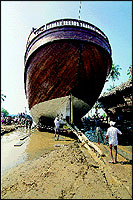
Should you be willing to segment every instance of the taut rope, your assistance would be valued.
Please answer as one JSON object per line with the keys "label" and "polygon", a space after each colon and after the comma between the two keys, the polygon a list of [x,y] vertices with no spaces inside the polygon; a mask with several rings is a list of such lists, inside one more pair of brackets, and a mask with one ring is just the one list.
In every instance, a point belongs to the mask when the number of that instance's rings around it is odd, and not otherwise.
{"label": "taut rope", "polygon": [[80,19],[81,7],[81,2],[80,0],[79,12],[79,21]]}

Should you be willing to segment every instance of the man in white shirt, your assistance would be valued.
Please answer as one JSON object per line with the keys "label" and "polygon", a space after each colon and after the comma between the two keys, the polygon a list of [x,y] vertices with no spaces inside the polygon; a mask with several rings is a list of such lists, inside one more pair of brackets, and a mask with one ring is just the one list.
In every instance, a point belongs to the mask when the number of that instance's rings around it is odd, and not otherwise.
{"label": "man in white shirt", "polygon": [[58,136],[57,141],[59,139],[60,125],[60,121],[59,116],[58,114],[54,121],[55,125],[55,140],[56,138],[56,134],[58,134]]}
{"label": "man in white shirt", "polygon": [[[109,145],[110,151],[111,161],[109,162],[113,163],[117,163],[117,151],[118,139],[117,134],[121,134],[120,135],[122,134],[120,130],[115,127],[114,128],[115,122],[111,121],[110,122],[110,126],[107,131],[105,140],[103,144],[104,144],[106,143],[106,139],[109,138]],[[115,154],[115,162],[113,159],[112,150],[112,146],[114,146]]]}

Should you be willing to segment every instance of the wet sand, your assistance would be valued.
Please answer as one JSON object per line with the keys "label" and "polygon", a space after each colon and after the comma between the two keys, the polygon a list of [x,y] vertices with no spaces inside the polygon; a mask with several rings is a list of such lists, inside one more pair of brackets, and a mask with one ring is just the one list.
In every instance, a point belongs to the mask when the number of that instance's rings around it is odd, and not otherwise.
{"label": "wet sand", "polygon": [[[8,170],[4,173],[2,177],[1,192],[1,198],[4,199],[120,199],[132,199],[132,167],[131,163],[120,155],[118,155],[118,164],[109,164],[110,157],[107,146],[100,144],[100,149],[104,152],[105,156],[100,158],[93,150],[87,150],[82,144],[71,138],[63,136],[61,136],[59,141],[54,141],[54,134],[50,133],[38,132],[34,133],[34,131],[30,136],[26,147],[27,159],[22,163]],[[132,148],[129,146],[120,146],[120,148],[128,152],[128,154],[132,154]]]}

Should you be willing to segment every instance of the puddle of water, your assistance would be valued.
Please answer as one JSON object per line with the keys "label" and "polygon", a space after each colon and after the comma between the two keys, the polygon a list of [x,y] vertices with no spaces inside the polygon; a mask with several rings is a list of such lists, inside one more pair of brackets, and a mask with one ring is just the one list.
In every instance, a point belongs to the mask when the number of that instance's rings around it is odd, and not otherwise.
{"label": "puddle of water", "polygon": [[19,139],[21,138],[26,134],[24,129],[20,129],[3,135],[2,137],[1,135],[1,172],[2,174],[8,170],[9,169],[25,161],[27,157],[26,148],[26,147],[28,143],[28,138],[22,146],[15,147],[14,145],[21,140]]}
{"label": "puddle of water", "polygon": [[[55,147],[54,146],[57,141],[55,141],[54,136],[54,134],[46,132],[40,132],[36,130],[31,130],[25,131],[25,129],[23,127],[12,132],[5,134],[2,136],[1,137],[1,171],[2,175],[4,173],[11,168],[16,166],[19,164],[24,162],[28,160],[32,160],[38,158],[45,153],[46,153],[55,149]],[[64,137],[60,137],[60,140],[57,142],[64,143],[65,141]],[[13,146],[16,144],[21,141],[25,143],[20,146]],[[20,138],[22,139],[23,137],[27,135],[28,133],[29,135],[30,136],[23,140],[20,140]],[[69,142],[66,139],[67,143]]]}
{"label": "puddle of water", "polygon": [[[9,169],[16,166],[21,163],[25,162],[27,160],[32,160],[38,158],[44,154],[57,148],[56,145],[63,145],[67,143],[72,142],[73,138],[68,141],[68,138],[64,136],[60,136],[59,140],[55,141],[53,133],[44,132],[40,132],[37,130],[30,130],[26,131],[24,128],[20,128],[12,132],[5,134],[1,137],[1,172],[2,174],[8,170]],[[93,142],[97,142],[97,137],[95,132],[91,131],[84,132],[88,139]],[[21,141],[25,143],[20,146],[13,146],[16,144]],[[28,133],[29,137],[28,137],[23,140],[19,140],[21,139],[27,135]],[[103,133],[103,137],[105,138],[105,136],[106,132],[101,132]],[[100,137],[100,142],[104,142],[101,139]]]}
{"label": "puddle of water", "polygon": [[[98,142],[97,139],[96,131],[86,131],[85,134],[88,139],[92,142]],[[106,135],[106,131],[102,131],[103,140],[104,138],[105,140]],[[103,141],[99,133],[99,143],[103,143]]]}

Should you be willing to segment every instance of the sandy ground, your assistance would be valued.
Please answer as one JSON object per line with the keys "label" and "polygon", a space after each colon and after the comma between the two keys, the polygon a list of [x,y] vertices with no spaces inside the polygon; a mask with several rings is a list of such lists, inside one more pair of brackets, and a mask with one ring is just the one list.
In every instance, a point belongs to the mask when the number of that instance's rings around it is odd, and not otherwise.
{"label": "sandy ground", "polygon": [[[61,136],[59,141],[54,141],[54,135],[50,133],[43,134],[43,141],[41,136],[39,139],[39,133],[37,134],[33,134],[30,136],[31,140],[27,147],[28,153],[29,151],[30,159],[19,165],[9,170],[2,176],[1,193],[1,199],[132,199],[132,166],[130,162],[118,154],[118,164],[109,164],[110,157],[107,146],[100,144],[100,149],[104,152],[105,156],[100,158],[93,150],[88,150],[80,143],[75,140],[65,136]],[[121,147],[120,148],[127,152],[131,154],[132,150],[130,146]],[[41,152],[38,155],[37,152]]]}

